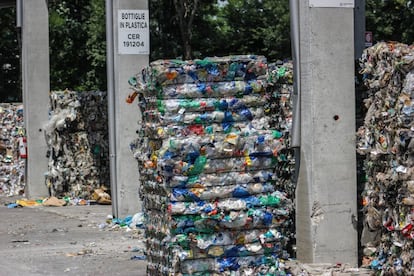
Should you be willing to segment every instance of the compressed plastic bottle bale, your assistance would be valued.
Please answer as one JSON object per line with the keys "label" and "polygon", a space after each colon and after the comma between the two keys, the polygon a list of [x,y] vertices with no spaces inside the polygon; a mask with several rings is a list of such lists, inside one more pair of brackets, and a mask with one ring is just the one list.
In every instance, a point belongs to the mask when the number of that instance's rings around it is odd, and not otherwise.
{"label": "compressed plastic bottle bale", "polygon": [[[184,138],[190,135],[211,134],[229,133],[231,132],[267,129],[270,127],[271,119],[266,116],[261,118],[254,118],[249,121],[232,122],[231,124],[221,123],[212,123],[208,125],[199,124],[199,123],[184,125],[185,124],[176,125],[174,124],[162,125],[156,122],[146,122],[144,121],[140,135],[142,136],[141,139],[148,139],[153,142],[170,137],[182,137]],[[141,143],[147,143],[147,141],[140,140],[142,141],[135,141],[142,146],[146,146]]]}
{"label": "compressed plastic bottle bale", "polygon": [[279,271],[278,269],[279,259],[276,255],[270,255],[268,256],[255,256],[241,257],[219,258],[212,258],[196,260],[188,260],[183,262],[180,272],[184,275],[193,275],[200,272],[204,272],[209,271],[219,273],[224,273],[227,271],[239,271],[246,268],[251,267],[255,267],[257,271],[262,271],[264,267],[268,270],[264,273],[273,273],[273,275],[277,275]]}
{"label": "compressed plastic bottle bale", "polygon": [[267,94],[263,94],[259,95],[251,95],[240,98],[233,97],[213,98],[176,99],[146,101],[145,106],[144,116],[149,118],[150,115],[155,116],[165,116],[174,115],[186,112],[202,112],[225,111],[227,110],[235,112],[244,109],[254,107],[263,106],[268,100]]}
{"label": "compressed plastic bottle bale", "polygon": [[[267,193],[252,195],[245,197],[238,198],[234,197],[218,199],[213,201],[208,201],[200,200],[196,197],[190,201],[169,201],[169,198],[155,195],[148,196],[147,199],[148,200],[147,204],[154,206],[153,209],[160,209],[164,204],[168,203],[168,212],[172,214],[186,214],[209,213],[216,209],[220,211],[243,210],[256,207],[265,207],[269,206],[276,207],[286,199],[286,195],[278,191],[271,193]],[[231,197],[231,194],[227,195]]]}
{"label": "compressed plastic bottle bale", "polygon": [[259,78],[267,74],[267,63],[266,58],[262,56],[246,55],[242,56],[214,57],[209,57],[202,60],[193,60],[189,61],[175,60],[160,60],[152,62],[148,70],[143,70],[143,77],[147,85],[165,85],[179,83],[210,82],[241,80],[250,80]]}
{"label": "compressed plastic bottle bale", "polygon": [[233,172],[225,172],[217,174],[202,174],[194,176],[175,175],[169,178],[165,178],[162,174],[155,174],[152,172],[143,172],[141,178],[145,186],[147,186],[149,190],[159,188],[166,191],[170,194],[174,192],[175,189],[182,189],[191,190],[199,188],[204,189],[210,193],[214,191],[213,188],[225,187],[229,186],[233,187],[237,187],[237,185],[242,185],[253,194],[263,190],[269,182],[269,185],[276,186],[279,180],[278,179],[272,168],[268,170]]}
{"label": "compressed plastic bottle bale", "polygon": [[217,199],[230,197],[239,198],[262,193],[266,193],[275,191],[275,186],[271,183],[251,183],[245,184],[218,186],[213,186],[207,190],[206,187],[197,187],[189,189],[183,188],[175,188],[171,190],[172,192],[169,199],[172,201],[189,201],[192,199],[201,201]]}
{"label": "compressed plastic bottle bale", "polygon": [[[138,97],[138,106],[143,116],[137,139],[130,146],[138,163],[141,184],[140,193],[145,208],[148,265],[147,270],[148,275],[191,275],[238,273],[242,271],[276,273],[284,270],[279,261],[286,258],[291,239],[294,214],[290,178],[293,172],[293,154],[289,153],[290,84],[281,82],[290,79],[291,71],[289,66],[279,68],[277,77],[268,85],[270,79],[265,58],[253,56],[237,56],[193,61],[164,60],[155,62],[128,81]],[[234,233],[225,237],[218,233]]]}
{"label": "compressed plastic bottle bale", "polygon": [[247,133],[239,132],[241,133],[232,132],[228,134],[202,135],[193,136],[186,139],[175,138],[173,137],[163,140],[163,144],[159,150],[155,152],[160,162],[170,162],[174,163],[177,159],[185,160],[189,158],[191,154],[198,154],[203,153],[209,158],[218,158],[244,156],[247,154],[252,157],[255,156],[275,156],[283,149],[287,147],[284,140],[276,130],[260,130],[256,131],[251,131]]}
{"label": "compressed plastic bottle bale", "polygon": [[159,100],[176,99],[210,98],[238,97],[239,98],[249,95],[255,95],[264,93],[268,83],[264,80],[252,79],[247,81],[243,80],[228,81],[210,82],[202,83],[204,82],[190,83],[175,83],[157,87],[156,90],[147,89],[141,90],[145,84],[132,86],[133,89],[139,92],[141,101],[143,100],[142,104],[150,102],[150,98],[154,98]]}

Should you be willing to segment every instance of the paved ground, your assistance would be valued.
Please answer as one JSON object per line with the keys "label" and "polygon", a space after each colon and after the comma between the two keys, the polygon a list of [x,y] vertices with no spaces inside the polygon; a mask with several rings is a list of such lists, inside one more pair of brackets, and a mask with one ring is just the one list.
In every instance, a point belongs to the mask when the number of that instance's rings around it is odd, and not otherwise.
{"label": "paved ground", "polygon": [[4,204],[8,202],[14,202],[11,198],[0,197],[0,275],[10,276],[65,275],[119,275],[123,276],[134,275],[145,275],[146,260],[139,260],[134,256],[144,256],[140,249],[144,248],[142,241],[142,231],[127,231],[123,229],[107,227],[101,230],[99,225],[105,223],[107,216],[112,213],[111,206],[103,205],[52,207],[38,206],[8,209]]}
{"label": "paved ground", "polygon": [[[108,217],[112,212],[111,206],[105,205],[77,206],[51,207],[40,206],[32,207],[6,208],[7,203],[15,202],[15,198],[4,197],[0,196],[0,276],[49,276],[62,275],[95,276],[117,275],[124,276],[146,276],[146,261],[138,258],[143,256],[143,231],[140,229],[132,231],[127,231],[118,227],[108,227],[101,229]],[[339,266],[327,264],[301,264],[293,261],[289,264],[294,275],[307,276],[329,275],[338,276],[364,276],[373,275],[367,270],[354,268],[346,266]]]}

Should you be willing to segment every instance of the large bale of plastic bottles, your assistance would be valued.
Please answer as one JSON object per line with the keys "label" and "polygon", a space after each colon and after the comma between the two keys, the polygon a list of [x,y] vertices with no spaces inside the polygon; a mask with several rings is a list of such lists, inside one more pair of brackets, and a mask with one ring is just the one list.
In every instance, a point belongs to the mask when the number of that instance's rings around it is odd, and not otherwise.
{"label": "large bale of plastic bottles", "polygon": [[207,58],[200,60],[157,60],[128,81],[134,91],[127,101],[137,96],[142,118],[136,141],[130,145],[138,162],[140,178],[140,194],[145,215],[146,253],[148,262],[147,275],[284,275],[288,273],[283,261],[288,258],[294,231],[294,207],[292,181],[294,161],[289,145],[288,131],[291,118],[290,103],[291,79],[291,66],[275,64],[270,68],[265,57],[247,55]]}
{"label": "large bale of plastic bottles", "polygon": [[45,127],[45,136],[48,148],[48,170],[46,174],[46,183],[52,196],[90,199],[95,189],[109,186],[109,165],[107,99],[106,92],[99,91],[79,92],[67,90],[63,91],[51,91],[50,96],[50,116],[49,121]]}
{"label": "large bale of plastic bottles", "polygon": [[[21,195],[24,193],[25,185],[25,160],[26,156],[25,149],[23,142],[25,135],[23,111],[23,105],[20,103],[1,103],[0,106],[0,195],[12,196],[17,195]],[[23,152],[20,151],[21,148]]]}
{"label": "large bale of plastic bottles", "polygon": [[364,122],[357,132],[357,150],[364,158],[363,168],[365,175],[363,183],[362,192],[360,196],[363,214],[363,227],[361,237],[361,244],[363,248],[363,265],[379,271],[385,275],[413,275],[414,269],[414,167],[414,47],[400,43],[387,43],[383,42],[366,49],[360,61],[362,78],[367,90],[364,98],[365,114]]}

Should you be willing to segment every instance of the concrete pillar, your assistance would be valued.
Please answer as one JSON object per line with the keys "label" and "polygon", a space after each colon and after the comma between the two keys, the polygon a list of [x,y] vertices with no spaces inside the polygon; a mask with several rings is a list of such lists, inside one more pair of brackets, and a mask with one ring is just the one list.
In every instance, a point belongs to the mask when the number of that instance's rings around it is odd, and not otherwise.
{"label": "concrete pillar", "polygon": [[[300,261],[312,263],[348,263],[352,265],[358,265],[357,228],[356,222],[357,214],[357,198],[355,141],[354,48],[354,11],[352,7],[339,6],[341,3],[354,1],[311,1],[315,5],[310,5],[311,0],[299,0],[300,33],[301,105],[300,169],[298,178],[296,223],[297,227],[297,256]],[[320,7],[337,3],[339,7]]]}
{"label": "concrete pillar", "polygon": [[22,67],[23,92],[24,116],[27,139],[28,156],[26,164],[26,196],[32,198],[48,196],[48,192],[45,182],[45,177],[44,175],[47,170],[47,159],[46,157],[47,147],[43,131],[43,127],[48,121],[49,92],[50,88],[49,71],[49,37],[48,14],[47,0],[25,0],[22,3]]}
{"label": "concrete pillar", "polygon": [[[112,186],[113,210],[114,215],[118,217],[123,217],[127,215],[132,215],[140,210],[141,206],[138,193],[139,183],[138,165],[129,147],[130,143],[137,137],[136,131],[140,120],[140,114],[136,103],[130,104],[126,103],[127,96],[132,92],[128,83],[128,79],[133,76],[149,63],[149,52],[144,49],[149,49],[149,19],[148,13],[142,17],[142,11],[148,11],[148,0],[112,0],[112,19],[113,35],[112,40],[113,70],[107,74],[113,74],[114,96],[114,113],[115,133],[114,137],[115,143],[115,151],[111,155],[115,168]],[[126,11],[126,18],[119,18],[119,11]],[[144,47],[135,47],[137,43],[141,43],[145,43]],[[135,22],[140,22],[136,26]],[[139,35],[129,35],[130,33]],[[148,37],[144,37],[147,32]],[[148,23],[145,28],[145,22]],[[128,31],[136,30],[132,32]]]}

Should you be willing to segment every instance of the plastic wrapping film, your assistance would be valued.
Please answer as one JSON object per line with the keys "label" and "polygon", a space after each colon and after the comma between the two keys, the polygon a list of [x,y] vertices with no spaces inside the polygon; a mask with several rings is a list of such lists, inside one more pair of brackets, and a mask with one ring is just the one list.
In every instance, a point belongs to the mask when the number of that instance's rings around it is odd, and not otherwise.
{"label": "plastic wrapping film", "polygon": [[48,168],[46,175],[46,183],[50,191],[51,195],[60,197],[67,196],[89,199],[96,188],[103,186],[109,188],[109,161],[107,115],[107,103],[106,92],[96,91],[86,92],[66,91],[54,91],[50,93],[50,116],[48,124],[45,127],[45,136],[48,147],[48,155],[49,159]]}
{"label": "plastic wrapping film", "polygon": [[414,90],[414,47],[399,43],[387,43],[383,42],[375,45],[365,50],[360,62],[364,83],[368,90],[364,102],[366,109],[366,115],[363,124],[357,131],[357,152],[364,156],[364,171],[365,175],[362,194],[363,228],[361,238],[361,244],[363,248],[363,265],[390,275],[410,275],[414,273],[413,241],[414,237],[414,150]]}
{"label": "plastic wrapping film", "polygon": [[138,97],[138,105],[142,114],[142,120],[136,141],[130,144],[138,164],[141,183],[140,192],[146,216],[147,275],[284,275],[289,273],[284,264],[292,252],[294,229],[294,188],[292,181],[294,166],[293,154],[289,146],[289,127],[291,123],[290,96],[292,89],[291,64],[268,64],[263,56],[231,56],[190,61],[168,60],[156,61],[128,81]]}
{"label": "plastic wrapping film", "polygon": [[[23,194],[25,186],[25,151],[24,144],[22,144],[22,139],[25,138],[24,120],[23,113],[23,105],[20,103],[0,103],[0,122],[1,126],[0,130],[0,194],[10,196]],[[23,152],[20,151],[21,148]]]}

